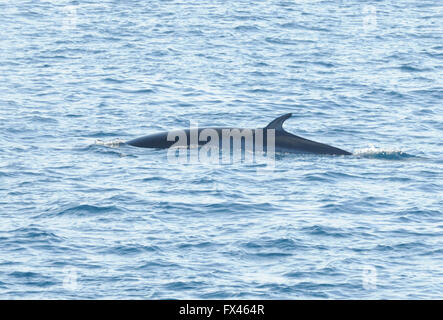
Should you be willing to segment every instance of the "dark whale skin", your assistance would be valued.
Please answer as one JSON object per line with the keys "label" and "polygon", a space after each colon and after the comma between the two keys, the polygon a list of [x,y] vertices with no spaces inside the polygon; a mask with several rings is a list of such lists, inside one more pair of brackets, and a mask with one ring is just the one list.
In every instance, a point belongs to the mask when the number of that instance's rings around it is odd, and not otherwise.
{"label": "dark whale skin", "polygon": [[[267,130],[271,129],[275,130],[275,152],[299,153],[297,154],[306,153],[332,155],[351,155],[352,153],[329,145],[317,142],[300,137],[285,131],[282,127],[283,122],[293,114],[285,114],[271,122],[267,127],[263,128],[263,148],[266,152],[267,134]],[[190,139],[191,129],[166,132],[162,132],[136,138],[125,143],[129,145],[137,147],[148,148],[167,149],[174,145],[178,140],[178,136],[182,136],[186,135],[186,142],[179,146],[190,147]],[[243,131],[243,128],[221,127],[215,127],[213,128],[198,128],[198,137],[204,129],[211,129],[216,131],[221,138],[223,130],[238,130]],[[245,129],[250,131],[254,138],[254,149],[255,147],[257,129]],[[198,141],[199,146],[205,145],[209,140],[205,141]],[[221,139],[219,139],[219,146],[222,146]],[[168,135],[172,138],[168,140]],[[175,140],[171,139],[175,137]]]}

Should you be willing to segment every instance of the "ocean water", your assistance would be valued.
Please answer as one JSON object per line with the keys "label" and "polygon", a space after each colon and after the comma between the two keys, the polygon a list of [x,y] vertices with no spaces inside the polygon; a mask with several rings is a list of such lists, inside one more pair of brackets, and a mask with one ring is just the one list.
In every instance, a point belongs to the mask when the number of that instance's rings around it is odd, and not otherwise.
{"label": "ocean water", "polygon": [[[443,108],[443,6],[439,0],[363,1],[270,0],[266,1],[216,0],[192,1],[0,1],[0,298],[7,299],[184,299],[435,299],[443,297]],[[284,124],[289,132],[354,152],[352,156],[277,155],[273,170],[240,161],[229,164],[171,163],[165,150],[138,149],[121,143],[135,137],[175,128],[187,128],[192,121],[202,126],[262,127],[276,117],[289,111],[295,115]]]}

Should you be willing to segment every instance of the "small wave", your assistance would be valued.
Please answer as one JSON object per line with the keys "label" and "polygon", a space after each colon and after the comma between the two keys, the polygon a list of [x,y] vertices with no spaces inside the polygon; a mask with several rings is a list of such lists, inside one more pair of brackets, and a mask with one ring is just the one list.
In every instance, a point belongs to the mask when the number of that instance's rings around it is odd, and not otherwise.
{"label": "small wave", "polygon": [[57,124],[58,122],[58,120],[48,117],[38,116],[34,116],[30,118],[29,121],[34,122],[52,123]]}
{"label": "small wave", "polygon": [[104,82],[111,83],[115,83],[120,84],[125,82],[127,80],[123,80],[112,78],[108,78],[110,77],[103,79]]}
{"label": "small wave", "polygon": [[170,282],[164,285],[164,289],[165,288],[169,290],[179,291],[182,290],[192,290],[202,286],[205,283],[198,281],[191,281],[187,282],[181,281],[172,281],[174,282]]}
{"label": "small wave", "polygon": [[239,25],[234,28],[234,30],[241,31],[258,31],[260,30],[259,27],[255,26],[247,25]]}
{"label": "small wave", "polygon": [[312,225],[314,226],[304,227],[301,230],[306,232],[312,235],[323,236],[328,236],[336,238],[341,238],[348,237],[349,233],[344,230],[340,228],[322,226],[318,225]]}
{"label": "small wave", "polygon": [[125,245],[119,245],[111,248],[106,251],[107,254],[116,254],[121,256],[134,255],[135,255],[148,252],[153,252],[158,251],[158,248],[154,246],[146,246],[138,244],[129,244]]}
{"label": "small wave", "polygon": [[153,261],[144,262],[144,263],[137,267],[137,269],[142,270],[146,270],[146,269],[150,270],[169,269],[180,269],[182,266],[178,264],[172,263],[171,261],[155,260]]}
{"label": "small wave", "polygon": [[97,131],[95,132],[93,132],[87,135],[84,136],[89,137],[93,137],[91,138],[100,137],[107,137],[118,136],[118,133],[113,132]]}
{"label": "small wave", "polygon": [[69,215],[82,216],[89,216],[97,214],[105,214],[110,213],[121,212],[121,209],[115,206],[97,206],[93,205],[83,204],[84,205],[80,205],[68,208],[58,212],[56,215],[61,216]]}
{"label": "small wave", "polygon": [[217,244],[212,242],[206,241],[202,241],[204,242],[194,243],[186,243],[180,244],[177,246],[181,249],[195,248],[198,249],[208,248],[216,246]]}
{"label": "small wave", "polygon": [[11,231],[6,238],[0,237],[0,239],[5,240],[9,240],[16,244],[29,244],[30,242],[35,243],[49,243],[60,242],[63,240],[55,234],[35,226],[31,226],[27,227],[21,228]]}
{"label": "small wave", "polygon": [[392,160],[405,160],[411,158],[416,158],[416,156],[407,153],[400,150],[392,149],[387,149],[379,148],[372,146],[367,148],[359,149],[353,152],[353,155],[359,156],[359,157],[379,159]]}
{"label": "small wave", "polygon": [[32,272],[18,271],[14,271],[9,274],[9,275],[15,278],[36,278],[40,276],[40,274],[38,273]]}
{"label": "small wave", "polygon": [[261,249],[259,250],[268,249],[292,250],[294,250],[300,248],[299,244],[297,244],[294,240],[286,238],[278,238],[280,239],[276,239],[260,240],[252,241],[242,244],[241,245],[247,249]]}
{"label": "small wave", "polygon": [[129,90],[121,89],[120,91],[124,93],[133,94],[142,94],[151,93],[155,93],[155,90],[153,89],[146,88],[144,89],[137,89]]}
{"label": "small wave", "polygon": [[316,42],[312,39],[310,39],[307,37],[296,39],[275,38],[271,37],[268,37],[264,39],[267,43],[281,45],[296,45],[300,43],[298,42]]}
{"label": "small wave", "polygon": [[406,65],[402,65],[399,69],[404,72],[419,72],[428,71],[431,69],[427,68],[420,68],[415,66],[404,64]]}
{"label": "small wave", "polygon": [[330,29],[311,26],[305,25],[293,22],[289,22],[291,23],[286,23],[280,24],[280,28],[281,27],[285,29],[289,29],[308,30],[313,31],[328,32],[329,30]]}
{"label": "small wave", "polygon": [[292,253],[276,252],[257,252],[259,253],[254,253],[249,255],[254,256],[260,258],[266,258],[270,259],[277,258],[281,258],[288,257],[293,255]]}

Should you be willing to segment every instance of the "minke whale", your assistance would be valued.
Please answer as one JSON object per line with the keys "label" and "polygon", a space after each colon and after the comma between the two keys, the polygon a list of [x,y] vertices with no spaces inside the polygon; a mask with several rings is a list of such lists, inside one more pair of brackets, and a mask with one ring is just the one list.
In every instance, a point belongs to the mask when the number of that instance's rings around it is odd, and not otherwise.
{"label": "minke whale", "polygon": [[[173,147],[196,147],[209,146],[223,148],[227,145],[232,151],[232,145],[235,146],[235,138],[240,136],[240,144],[241,148],[252,147],[254,151],[269,151],[282,152],[302,154],[343,155],[351,155],[352,153],[339,148],[300,137],[288,132],[283,129],[283,123],[292,116],[292,112],[279,117],[272,121],[265,128],[249,129],[229,127],[220,127],[188,129],[157,133],[137,138],[126,142],[126,144],[137,147],[165,149]],[[232,138],[234,143],[231,145]]]}

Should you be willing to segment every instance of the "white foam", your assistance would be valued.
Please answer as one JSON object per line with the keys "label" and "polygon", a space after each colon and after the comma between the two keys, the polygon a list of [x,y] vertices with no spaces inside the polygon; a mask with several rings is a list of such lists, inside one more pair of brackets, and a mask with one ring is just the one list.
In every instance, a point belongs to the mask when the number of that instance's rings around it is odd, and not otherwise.
{"label": "white foam", "polygon": [[105,141],[98,139],[96,140],[95,140],[94,144],[99,145],[105,146],[107,147],[116,148],[120,147],[120,145],[125,143],[126,142],[120,139],[117,139],[109,141]]}

